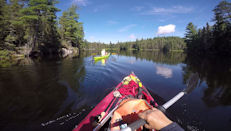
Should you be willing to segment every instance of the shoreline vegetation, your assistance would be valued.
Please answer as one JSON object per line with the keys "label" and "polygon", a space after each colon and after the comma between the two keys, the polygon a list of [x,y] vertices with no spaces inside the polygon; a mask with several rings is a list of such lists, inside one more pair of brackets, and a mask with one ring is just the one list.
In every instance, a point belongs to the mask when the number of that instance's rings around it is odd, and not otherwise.
{"label": "shoreline vegetation", "polygon": [[226,1],[222,1],[213,9],[214,17],[212,20],[215,24],[210,26],[207,22],[205,27],[198,29],[191,21],[187,26],[185,36],[184,38],[174,36],[149,38],[145,39],[138,39],[134,41],[111,43],[107,44],[100,42],[89,42],[84,39],[84,34],[83,23],[79,21],[79,14],[77,13],[78,9],[77,5],[73,5],[61,14],[63,15],[57,18],[56,13],[60,11],[60,10],[54,6],[58,3],[58,0],[12,0],[8,1],[4,0],[0,0],[0,67],[5,67],[14,64],[16,60],[26,59],[30,58],[35,59],[40,59],[54,57],[62,58],[73,55],[75,56],[79,54],[81,50],[100,50],[105,48],[110,51],[116,50],[123,51],[129,50],[140,51],[151,51],[174,52],[185,52],[188,57],[199,57],[197,58],[206,57],[219,57],[223,59],[230,59],[231,53],[231,3]]}
{"label": "shoreline vegetation", "polygon": [[190,58],[190,56],[203,57],[209,57],[213,56],[223,58],[230,58],[231,54],[231,2],[223,1],[221,1],[213,10],[214,14],[214,18],[212,20],[214,23],[214,25],[209,25],[207,21],[206,26],[203,27],[198,29],[197,28],[192,22],[189,23],[186,28],[185,41],[187,44],[187,53]]}
{"label": "shoreline vegetation", "polygon": [[[129,51],[163,51],[160,49],[138,49],[140,50],[136,49],[126,49]],[[120,52],[120,49],[116,48],[103,48],[106,49],[108,51],[118,51],[119,50]],[[186,50],[180,49],[176,50],[170,50],[167,52],[183,52]],[[88,51],[95,50],[99,50],[97,49],[84,49],[83,50]]]}
{"label": "shoreline vegetation", "polygon": [[184,51],[186,48],[186,44],[184,38],[176,37],[170,36],[172,37],[157,37],[145,39],[138,39],[135,41],[123,42],[111,43],[107,44],[99,42],[92,42],[84,41],[84,45],[83,43],[82,48],[84,50],[99,50],[103,49],[112,50],[145,50],[162,51],[166,52],[171,51]]}
{"label": "shoreline vegetation", "polygon": [[[4,0],[0,0],[0,57],[1,63],[12,63],[16,60],[26,58],[38,59],[50,57],[58,57],[62,58],[70,55],[74,55],[79,53],[79,48],[83,41],[84,36],[83,27],[82,23],[79,20],[79,16],[76,12],[78,8],[76,5],[72,5],[68,10],[62,12],[62,16],[57,19],[56,13],[61,10],[54,6],[59,2],[56,0],[10,0],[8,1]],[[9,65],[7,64],[0,64],[3,65]]]}

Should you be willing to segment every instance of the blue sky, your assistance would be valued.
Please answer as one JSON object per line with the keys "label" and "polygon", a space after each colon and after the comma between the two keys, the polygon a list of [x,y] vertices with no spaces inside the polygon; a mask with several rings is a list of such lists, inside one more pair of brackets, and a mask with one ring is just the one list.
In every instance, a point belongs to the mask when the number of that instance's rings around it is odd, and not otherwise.
{"label": "blue sky", "polygon": [[203,26],[208,22],[212,24],[213,13],[212,11],[214,8],[221,0],[59,0],[59,3],[55,6],[57,7],[62,10],[62,11],[57,13],[57,17],[61,16],[62,12],[71,6],[71,4],[76,4],[79,6],[79,10],[77,12],[80,16],[80,22],[83,22],[84,29],[85,35],[85,39],[92,42],[94,41],[98,42],[98,41],[107,43],[111,42],[115,43],[119,41],[133,41],[137,39],[146,38],[152,38],[158,36],[178,36],[183,37],[185,32],[186,25],[190,22],[192,22],[199,28]]}

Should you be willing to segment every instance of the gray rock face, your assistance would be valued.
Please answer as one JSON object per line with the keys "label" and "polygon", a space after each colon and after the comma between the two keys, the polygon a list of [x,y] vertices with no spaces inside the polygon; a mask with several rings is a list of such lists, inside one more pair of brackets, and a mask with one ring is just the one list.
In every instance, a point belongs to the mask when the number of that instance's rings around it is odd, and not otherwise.
{"label": "gray rock face", "polygon": [[74,55],[78,53],[78,49],[76,48],[61,48],[62,56],[62,57],[66,57],[72,55]]}

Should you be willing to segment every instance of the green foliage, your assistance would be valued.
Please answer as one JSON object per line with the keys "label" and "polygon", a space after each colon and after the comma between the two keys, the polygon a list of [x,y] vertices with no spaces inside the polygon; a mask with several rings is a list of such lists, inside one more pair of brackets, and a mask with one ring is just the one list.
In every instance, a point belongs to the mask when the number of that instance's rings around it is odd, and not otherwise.
{"label": "green foliage", "polygon": [[206,22],[206,26],[201,29],[197,30],[196,30],[195,26],[191,23],[189,23],[186,29],[186,34],[185,36],[187,44],[187,50],[189,54],[198,55],[214,55],[231,56],[231,51],[230,53],[231,47],[231,3],[226,1],[222,1],[215,7],[214,12],[214,19],[213,19],[215,23],[212,27],[207,23]]}
{"label": "green foliage", "polygon": [[79,17],[77,13],[76,14],[77,8],[77,6],[76,5],[72,5],[67,11],[64,11],[62,16],[61,17],[59,22],[60,26],[59,32],[61,37],[62,41],[66,41],[66,42],[70,43],[70,46],[79,47],[81,46],[83,39],[84,36],[82,23],[81,23],[78,21]]}
{"label": "green foliage", "polygon": [[104,48],[122,50],[162,50],[167,51],[180,50],[184,50],[186,46],[186,45],[183,38],[178,37],[155,37],[157,38],[149,39],[144,39],[138,40],[131,42],[119,42],[115,44],[106,44],[98,42],[91,43],[89,42],[84,42],[86,43],[84,48],[92,50],[92,49],[96,49],[96,50]]}
{"label": "green foliage", "polygon": [[24,39],[25,31],[24,24],[22,20],[20,18],[22,15],[21,11],[24,5],[24,3],[22,1],[18,0],[10,0],[10,4],[8,5],[9,9],[8,8],[9,14],[9,25],[8,29],[9,31],[7,37],[5,38],[5,42],[9,44],[17,46],[21,46],[25,44],[26,40]]}
{"label": "green foliage", "polygon": [[198,45],[197,46],[198,42],[197,40],[198,36],[199,33],[199,35],[201,34],[201,30],[200,29],[197,31],[196,27],[191,21],[187,26],[186,28],[185,41],[187,44],[187,49],[188,51],[195,50],[195,49]]}
{"label": "green foliage", "polygon": [[213,11],[214,11],[214,17],[215,25],[213,26],[214,30],[213,31],[214,41],[213,50],[217,50],[222,52],[225,54],[229,54],[231,55],[230,51],[231,47],[231,12],[231,2],[223,1],[221,1],[215,8]]}
{"label": "green foliage", "polygon": [[0,0],[0,48],[3,48],[4,46],[4,40],[7,35],[7,28],[8,22],[7,17],[8,17],[7,13],[7,9],[6,0]]}
{"label": "green foliage", "polygon": [[[60,20],[61,29],[59,29],[57,20],[56,13],[60,10],[54,6],[59,1],[55,0],[0,0],[0,50],[6,49],[7,50],[15,51],[15,53],[26,53],[25,55],[35,56],[40,55],[40,56],[53,55],[58,55],[60,52],[61,42],[66,43],[71,42],[70,46],[79,47],[83,40],[83,28],[82,23],[78,22],[79,17],[76,11],[77,7],[73,6],[67,11],[63,12],[64,16]],[[25,49],[25,51],[21,51],[21,49]],[[58,29],[60,30],[58,34]]]}
{"label": "green foliage", "polygon": [[12,64],[13,58],[14,57],[12,57],[14,53],[12,51],[4,50],[0,50],[0,67],[8,67],[12,65],[13,63]]}
{"label": "green foliage", "polygon": [[185,38],[187,43],[190,43],[196,39],[197,33],[198,33],[196,28],[195,25],[194,26],[192,22],[191,22],[187,25],[186,30]]}
{"label": "green foliage", "polygon": [[230,3],[226,1],[221,1],[215,8],[213,11],[214,11],[214,19],[212,19],[216,22],[214,26],[214,33],[222,33],[220,32],[226,33],[226,32],[228,28],[226,27],[230,26],[231,20],[231,14],[230,16],[231,10],[231,3]]}
{"label": "green foliage", "polygon": [[[58,0],[10,0],[6,2],[6,0],[0,0],[0,49],[12,50],[20,53],[20,47],[28,48],[26,49],[32,54],[37,52],[40,55],[55,54],[59,53],[61,43],[60,38],[64,38],[58,34],[58,23],[56,17],[56,12],[60,11],[55,6]],[[71,41],[73,46],[77,47],[82,42],[83,36],[83,30],[82,23],[78,22],[79,15],[75,12],[77,7],[73,5],[67,12],[68,21],[64,33],[66,38],[61,40]]]}
{"label": "green foliage", "polygon": [[26,32],[29,46],[31,46],[33,51],[34,50],[38,50],[38,49],[45,53],[47,53],[48,48],[58,48],[59,45],[57,45],[58,41],[58,35],[56,25],[56,12],[60,10],[58,9],[54,6],[57,2],[56,0],[29,0],[28,5],[27,7],[22,10],[23,15],[20,19],[24,22],[27,29]]}
{"label": "green foliage", "polygon": [[[89,42],[85,40],[83,43],[85,44],[82,44],[82,49],[85,50],[83,49],[88,50],[99,50],[107,48],[110,48],[108,47],[109,45],[104,43],[98,42]],[[113,43],[112,45],[114,45]]]}

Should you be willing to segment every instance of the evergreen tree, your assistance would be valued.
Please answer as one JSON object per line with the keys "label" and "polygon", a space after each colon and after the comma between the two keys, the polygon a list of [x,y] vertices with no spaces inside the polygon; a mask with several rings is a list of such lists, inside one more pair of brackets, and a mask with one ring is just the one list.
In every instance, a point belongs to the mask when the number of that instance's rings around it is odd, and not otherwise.
{"label": "evergreen tree", "polygon": [[230,52],[231,46],[231,3],[226,1],[221,1],[215,8],[213,11],[214,11],[214,22],[215,20],[214,30],[213,34],[215,38],[215,42],[213,46],[213,49],[221,53],[223,52],[223,54],[231,54]]}
{"label": "evergreen tree", "polygon": [[8,12],[9,16],[9,29],[8,27],[9,33],[5,39],[5,43],[12,46],[20,46],[26,43],[25,39],[24,38],[25,34],[25,30],[23,21],[20,18],[22,15],[21,11],[24,5],[24,1],[22,0],[10,0]]}
{"label": "evergreen tree", "polygon": [[212,26],[211,26],[207,23],[206,22],[206,26],[201,29],[198,30],[198,34],[196,33],[196,29],[194,25],[191,23],[189,23],[186,29],[186,39],[188,51],[191,53],[195,53],[199,54],[210,55],[210,54],[217,55],[230,56],[231,54],[230,49],[231,51],[231,3],[226,1],[222,1],[215,7],[214,12],[214,17],[213,21],[216,23]]}
{"label": "evergreen tree", "polygon": [[76,5],[72,5],[67,11],[64,11],[62,16],[61,17],[59,22],[60,26],[60,31],[61,39],[67,43],[69,43],[70,46],[79,47],[80,47],[81,43],[82,43],[83,39],[84,36],[82,23],[78,22],[79,16],[76,12],[77,11],[77,7]]}
{"label": "evergreen tree", "polygon": [[[133,49],[138,50],[159,50],[169,52],[167,51],[178,50],[184,50],[186,46],[186,44],[182,38],[178,37],[156,37],[158,38],[149,39],[142,39],[140,40],[136,39],[136,41],[124,42],[118,42],[115,44],[110,44],[96,43],[92,43],[88,42],[85,44],[87,44],[89,49],[94,49],[91,47],[95,47],[99,49],[104,48],[111,48],[121,50],[129,50]],[[85,46],[86,48],[86,45]]]}
{"label": "evergreen tree", "polygon": [[192,22],[191,22],[187,25],[186,29],[186,33],[185,36],[186,42],[190,43],[194,40],[196,40],[197,34],[197,30],[195,26],[195,24],[194,26]]}
{"label": "evergreen tree", "polygon": [[56,17],[55,13],[60,10],[58,10],[54,5],[58,2],[55,0],[29,0],[27,7],[23,9],[22,13],[24,14],[21,18],[25,23],[27,28],[26,37],[28,41],[29,46],[33,49],[31,50],[36,50],[41,49],[46,52],[46,48],[54,47],[52,48],[58,47],[57,42],[57,37],[56,20],[55,22]]}
{"label": "evergreen tree", "polygon": [[204,50],[206,51],[210,49],[212,45],[213,41],[212,40],[213,38],[211,26],[208,24],[208,21],[206,24],[204,38]]}
{"label": "evergreen tree", "polygon": [[215,8],[213,11],[214,11],[214,21],[216,22],[214,26],[214,30],[215,36],[219,37],[223,35],[223,34],[227,32],[228,26],[230,26],[231,22],[231,3],[230,3],[226,1],[221,1]]}
{"label": "evergreen tree", "polygon": [[8,23],[7,25],[8,22],[7,19],[7,9],[6,0],[0,0],[0,48],[4,48],[4,40],[8,33],[7,30]]}
{"label": "evergreen tree", "polygon": [[[187,44],[187,51],[189,52],[194,49],[195,49],[197,43],[195,41],[197,40],[198,34],[196,27],[194,26],[192,22],[191,22],[187,25],[186,29],[185,40]],[[201,30],[200,33],[201,35]]]}

